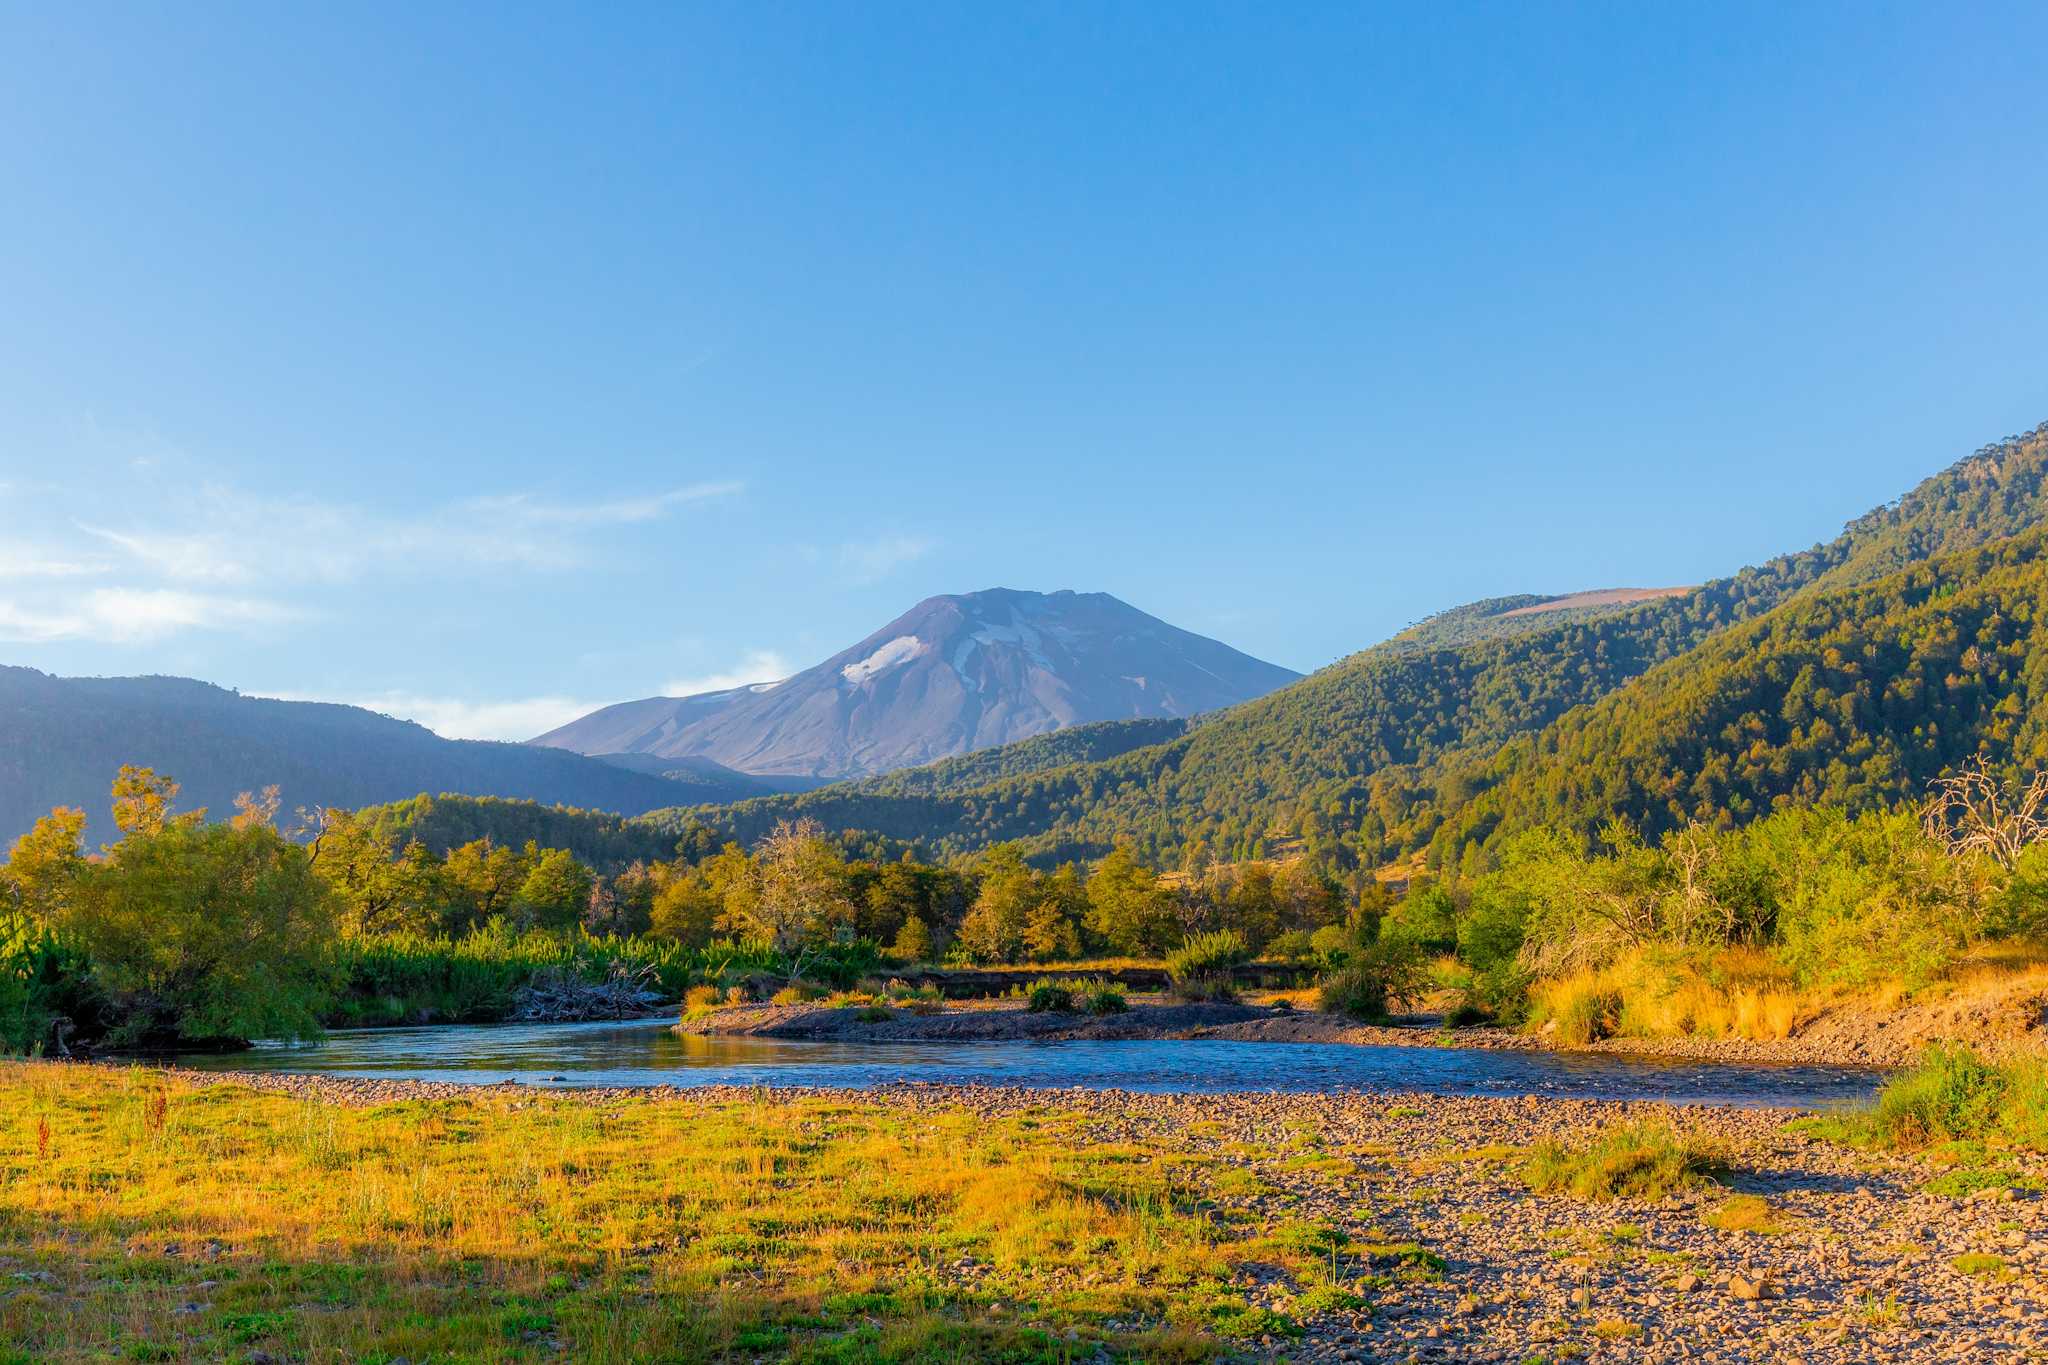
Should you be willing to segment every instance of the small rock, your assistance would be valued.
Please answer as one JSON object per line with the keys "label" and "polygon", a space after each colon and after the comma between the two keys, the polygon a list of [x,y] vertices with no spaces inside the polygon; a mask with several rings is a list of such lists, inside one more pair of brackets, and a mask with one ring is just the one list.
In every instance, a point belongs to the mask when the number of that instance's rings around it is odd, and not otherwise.
{"label": "small rock", "polygon": [[1470,1316],[1478,1314],[1481,1310],[1481,1305],[1476,1297],[1469,1295],[1465,1295],[1458,1300],[1453,1311],[1459,1316]]}
{"label": "small rock", "polygon": [[1728,1286],[1730,1295],[1740,1300],[1755,1301],[1778,1297],[1778,1292],[1767,1274],[1760,1273],[1753,1277],[1738,1273],[1730,1275]]}
{"label": "small rock", "polygon": [[1690,1294],[1698,1288],[1701,1282],[1701,1277],[1694,1273],[1688,1272],[1678,1277],[1674,1284],[1675,1290],[1681,1294]]}

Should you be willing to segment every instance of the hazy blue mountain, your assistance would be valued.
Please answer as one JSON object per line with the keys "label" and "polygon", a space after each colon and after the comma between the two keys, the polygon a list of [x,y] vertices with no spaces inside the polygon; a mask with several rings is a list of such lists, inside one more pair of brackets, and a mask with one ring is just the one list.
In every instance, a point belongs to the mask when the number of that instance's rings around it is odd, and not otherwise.
{"label": "hazy blue mountain", "polygon": [[640,773],[568,752],[521,745],[444,739],[417,725],[350,706],[253,698],[202,682],[174,677],[62,678],[25,668],[0,666],[0,837],[10,842],[56,804],[86,809],[93,840],[111,839],[108,786],[121,763],[152,766],[182,783],[181,805],[227,816],[237,793],[277,784],[286,809],[317,805],[352,807],[391,801],[425,792],[519,797],[630,814],[683,802],[727,801],[774,791],[774,785],[717,771],[691,772],[675,763],[676,777]]}

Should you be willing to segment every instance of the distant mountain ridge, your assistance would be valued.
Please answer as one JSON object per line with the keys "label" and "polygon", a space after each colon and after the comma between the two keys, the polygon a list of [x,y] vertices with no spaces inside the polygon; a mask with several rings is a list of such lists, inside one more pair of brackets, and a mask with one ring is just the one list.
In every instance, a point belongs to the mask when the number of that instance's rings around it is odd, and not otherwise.
{"label": "distant mountain ridge", "polygon": [[346,705],[253,698],[203,682],[173,677],[63,678],[27,668],[0,666],[0,840],[9,843],[55,805],[79,806],[90,816],[89,839],[111,839],[108,789],[120,764],[152,766],[181,782],[181,808],[206,807],[218,819],[231,814],[234,795],[276,784],[287,812],[300,806],[356,807],[402,799],[425,792],[518,797],[633,814],[682,802],[726,801],[773,792],[775,785],[711,769],[664,778],[569,753],[513,744],[444,739],[416,724]]}
{"label": "distant mountain ridge", "polygon": [[1163,622],[1105,593],[990,590],[929,598],[858,643],[786,680],[680,698],[652,698],[609,706],[536,738],[533,744],[587,753],[707,759],[748,774],[836,779],[886,773],[1096,722],[1190,717],[1256,697],[1298,679],[1298,674]]}

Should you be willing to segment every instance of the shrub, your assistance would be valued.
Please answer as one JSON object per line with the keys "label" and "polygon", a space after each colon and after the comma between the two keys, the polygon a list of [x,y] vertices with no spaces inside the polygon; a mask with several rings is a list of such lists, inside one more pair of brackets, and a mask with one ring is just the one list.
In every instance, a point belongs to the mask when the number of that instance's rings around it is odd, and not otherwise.
{"label": "shrub", "polygon": [[1554,1139],[1536,1143],[1525,1162],[1522,1173],[1530,1188],[1540,1193],[1564,1192],[1588,1201],[1627,1198],[1658,1199],[1673,1191],[1702,1184],[1725,1165],[1715,1147],[1678,1133],[1666,1122],[1645,1122],[1612,1127],[1581,1146],[1568,1146]]}
{"label": "shrub", "polygon": [[825,993],[819,989],[802,982],[792,982],[776,992],[770,997],[770,1004],[782,1006],[803,1004],[812,1002],[822,998]]}
{"label": "shrub", "polygon": [[1231,995],[1231,969],[1250,960],[1253,953],[1245,938],[1234,930],[1221,930],[1188,937],[1182,948],[1167,956],[1165,964],[1175,994],[1185,999],[1228,999]]}
{"label": "shrub", "polygon": [[36,1054],[65,1051],[65,1039],[74,1033],[93,1038],[104,1030],[100,1015],[105,1006],[90,978],[90,963],[83,954],[48,932],[24,930],[12,935],[0,934],[0,1053]]}
{"label": "shrub", "polygon": [[1911,1149],[1943,1141],[1966,1140],[1987,1141],[2034,1151],[2048,1151],[2048,1064],[2034,1057],[2000,1065],[1988,1064],[1967,1047],[1938,1045],[1929,1048],[1918,1065],[1888,1081],[1869,1110],[1808,1121],[1809,1129],[1852,1145]]}
{"label": "shrub", "polygon": [[1315,955],[1314,936],[1306,931],[1292,930],[1280,934],[1267,943],[1264,954],[1269,958],[1289,962],[1305,961]]}
{"label": "shrub", "polygon": [[1412,942],[1391,937],[1357,950],[1346,963],[1325,974],[1319,984],[1319,1007],[1325,1012],[1343,1014],[1362,1019],[1384,1019],[1391,1005],[1414,998],[1425,980],[1422,963]]}
{"label": "shrub", "polygon": [[1419,888],[1407,896],[1381,924],[1379,939],[1399,939],[1411,944],[1422,954],[1433,955],[1453,952],[1458,946],[1457,909],[1455,901],[1443,887],[1433,885]]}
{"label": "shrub", "polygon": [[1111,982],[1097,981],[1087,983],[1084,987],[1083,1006],[1089,1014],[1100,1016],[1124,1013],[1129,1009],[1124,990],[1121,986]]}
{"label": "shrub", "polygon": [[1033,1013],[1053,1012],[1064,1013],[1073,1011],[1075,1007],[1074,990],[1068,983],[1049,978],[1042,978],[1029,986],[1027,994],[1027,1010]]}
{"label": "shrub", "polygon": [[1358,940],[1345,926],[1334,924],[1319,927],[1310,937],[1310,945],[1313,955],[1329,966],[1340,966],[1358,947]]}

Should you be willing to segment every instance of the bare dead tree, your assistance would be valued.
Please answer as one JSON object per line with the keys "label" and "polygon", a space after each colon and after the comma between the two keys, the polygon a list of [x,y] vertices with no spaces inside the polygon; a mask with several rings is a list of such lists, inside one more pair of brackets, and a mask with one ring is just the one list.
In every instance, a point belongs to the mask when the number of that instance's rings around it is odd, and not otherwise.
{"label": "bare dead tree", "polygon": [[310,807],[302,806],[297,808],[298,824],[288,832],[290,837],[308,840],[309,862],[317,864],[320,854],[322,841],[330,830],[339,822],[343,813],[328,807],[316,805]]}
{"label": "bare dead tree", "polygon": [[2048,840],[2048,771],[2038,772],[2022,787],[2002,781],[1990,773],[1980,758],[1972,760],[1954,773],[1935,780],[1921,809],[1922,826],[1927,835],[1954,857],[1980,853],[1989,856],[2001,867],[2010,870],[2026,848]]}

